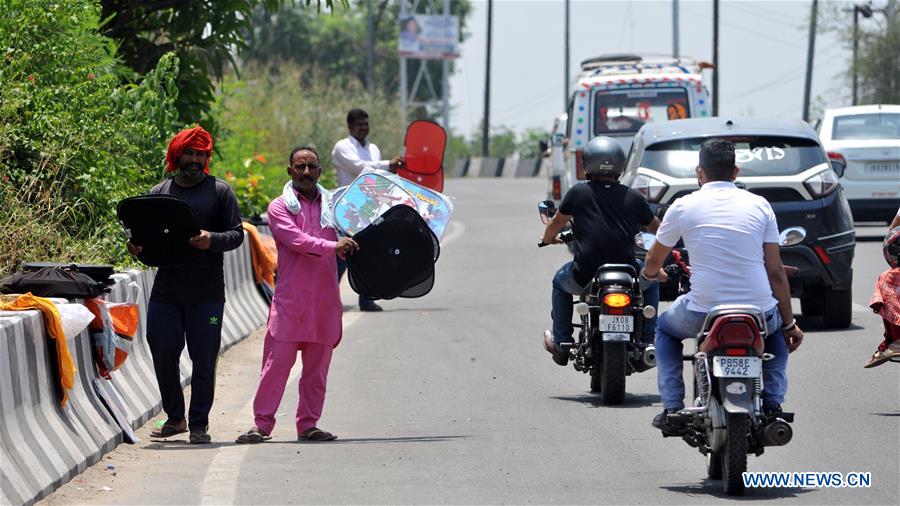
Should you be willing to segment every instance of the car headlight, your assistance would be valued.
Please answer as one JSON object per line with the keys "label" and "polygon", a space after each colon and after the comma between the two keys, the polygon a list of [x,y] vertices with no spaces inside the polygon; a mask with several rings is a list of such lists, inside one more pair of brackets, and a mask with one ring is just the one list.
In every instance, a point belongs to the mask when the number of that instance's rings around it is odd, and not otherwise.
{"label": "car headlight", "polygon": [[642,194],[647,201],[655,203],[659,202],[664,193],[668,189],[668,185],[664,182],[660,180],[644,174],[638,174],[630,186]]}
{"label": "car headlight", "polygon": [[829,167],[817,173],[804,181],[804,185],[813,197],[820,198],[832,193],[838,187],[839,181],[833,169]]}
{"label": "car headlight", "polygon": [[792,246],[800,243],[806,238],[806,230],[802,227],[789,227],[781,232],[779,235],[779,246]]}

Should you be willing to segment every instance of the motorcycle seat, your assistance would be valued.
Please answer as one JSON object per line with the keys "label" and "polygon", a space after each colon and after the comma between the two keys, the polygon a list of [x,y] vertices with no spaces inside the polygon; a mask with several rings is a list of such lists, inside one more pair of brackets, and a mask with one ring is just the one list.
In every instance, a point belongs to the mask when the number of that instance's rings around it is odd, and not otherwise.
{"label": "motorcycle seat", "polygon": [[603,264],[597,269],[597,273],[612,271],[617,271],[629,273],[633,277],[637,277],[637,271],[634,265],[628,264],[616,264],[610,263],[608,264]]}
{"label": "motorcycle seat", "polygon": [[634,277],[630,274],[626,272],[614,270],[604,271],[598,272],[597,280],[601,286],[620,285],[627,287],[631,287],[634,283]]}

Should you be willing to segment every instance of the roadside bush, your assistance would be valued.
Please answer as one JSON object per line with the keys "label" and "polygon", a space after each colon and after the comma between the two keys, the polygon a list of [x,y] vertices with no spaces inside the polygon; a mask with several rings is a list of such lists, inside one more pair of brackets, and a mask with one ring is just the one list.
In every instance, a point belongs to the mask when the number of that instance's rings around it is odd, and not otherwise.
{"label": "roadside bush", "polygon": [[336,177],[331,162],[331,151],[337,141],[348,136],[346,114],[351,108],[360,107],[369,112],[371,129],[369,140],[378,145],[384,158],[390,158],[400,153],[406,125],[401,122],[396,104],[381,93],[370,95],[357,83],[340,86],[331,85],[324,79],[318,79],[316,71],[299,67],[291,62],[277,65],[277,73],[247,65],[241,72],[242,80],[232,75],[225,78],[212,113],[219,118],[221,133],[214,141],[216,147],[211,169],[214,174],[229,180],[240,200],[241,209],[245,216],[264,210],[269,200],[278,196],[289,177],[286,172],[290,150],[299,144],[311,144],[317,148],[323,169],[320,181],[327,188],[335,187]]}
{"label": "roadside bush", "polygon": [[97,4],[89,0],[59,2],[28,0],[6,0],[0,3],[0,35],[5,53],[0,62],[0,206],[0,274],[10,272],[20,261],[72,259],[114,263],[126,261],[122,233],[115,219],[115,204],[122,198],[143,192],[161,177],[165,147],[178,113],[174,107],[178,61],[172,54],[162,58],[156,68],[136,82],[122,84],[124,77],[111,40],[99,35],[100,18]]}

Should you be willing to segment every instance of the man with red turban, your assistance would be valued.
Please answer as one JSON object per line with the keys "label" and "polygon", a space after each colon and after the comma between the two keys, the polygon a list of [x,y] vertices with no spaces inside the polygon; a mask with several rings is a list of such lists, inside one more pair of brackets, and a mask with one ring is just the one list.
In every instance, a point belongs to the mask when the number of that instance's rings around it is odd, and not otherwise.
{"label": "man with red turban", "polygon": [[[224,304],[224,281],[223,252],[239,247],[243,240],[242,222],[236,196],[226,183],[208,174],[213,143],[210,135],[201,126],[180,131],[170,142],[166,157],[166,174],[175,174],[150,190],[150,194],[168,194],[190,204],[201,232],[188,240],[198,251],[181,265],[160,267],[155,278],[148,307],[147,335],[163,406],[167,419],[163,426],[151,433],[153,438],[166,438],[189,431],[189,442],[194,443],[209,443],[208,418],[214,396],[216,364],[220,346]],[[186,343],[193,365],[190,407],[187,418],[178,362]],[[141,251],[141,247],[128,243],[128,251],[136,256]]]}

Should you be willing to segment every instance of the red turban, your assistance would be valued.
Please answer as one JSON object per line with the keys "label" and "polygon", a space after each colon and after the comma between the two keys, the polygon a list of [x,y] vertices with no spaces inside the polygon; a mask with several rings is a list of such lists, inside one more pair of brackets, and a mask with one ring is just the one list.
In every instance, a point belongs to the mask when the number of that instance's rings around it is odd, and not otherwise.
{"label": "red turban", "polygon": [[[176,134],[170,142],[168,146],[166,157],[166,167],[165,172],[169,173],[177,170],[176,162],[186,148],[211,154],[213,146],[212,138],[210,134],[200,126],[183,130]],[[208,159],[204,168],[205,173],[209,174],[209,163]]]}

